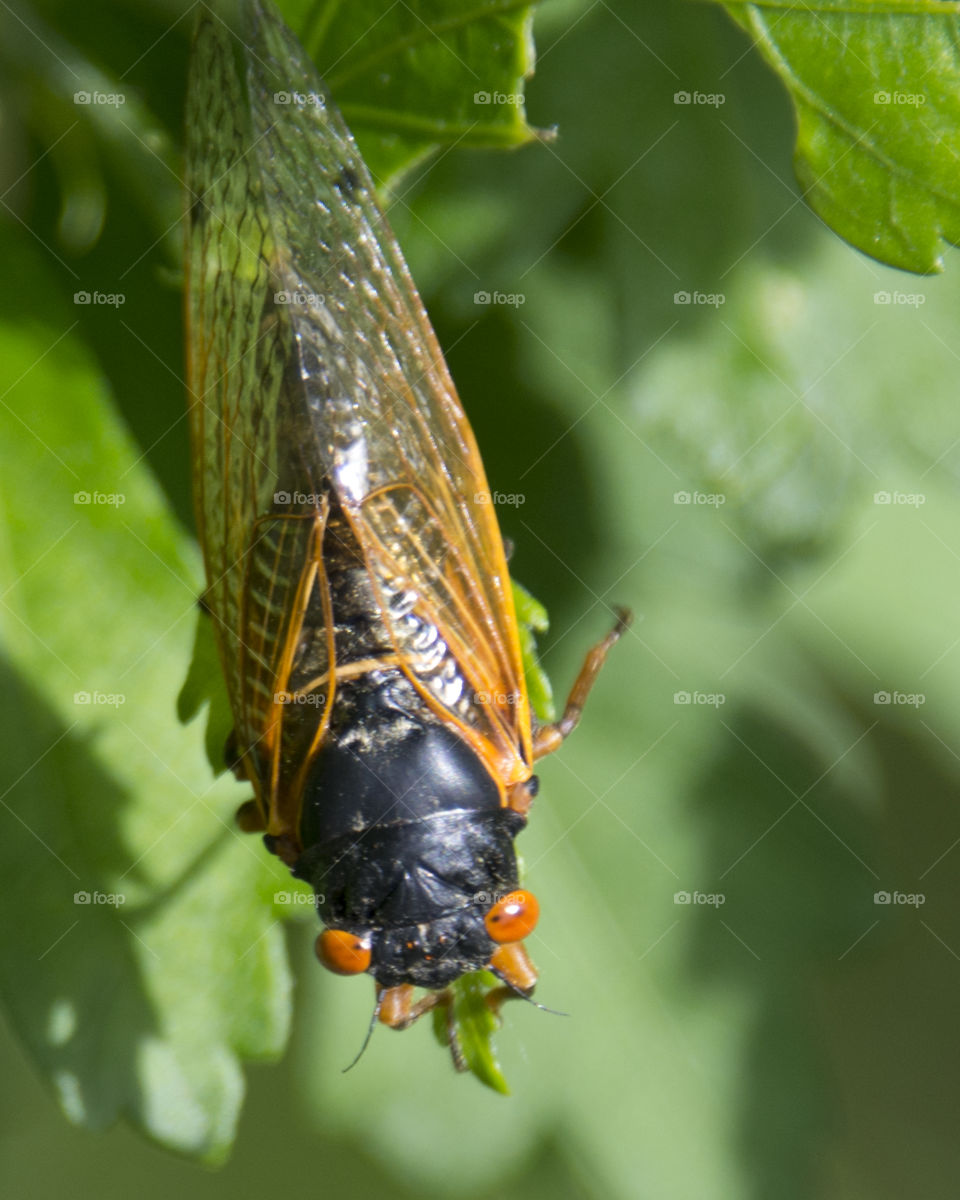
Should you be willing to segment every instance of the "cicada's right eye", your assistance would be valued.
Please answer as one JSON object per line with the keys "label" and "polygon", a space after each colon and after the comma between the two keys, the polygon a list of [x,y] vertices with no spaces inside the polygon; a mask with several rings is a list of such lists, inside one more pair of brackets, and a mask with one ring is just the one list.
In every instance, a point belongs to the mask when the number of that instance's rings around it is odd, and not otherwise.
{"label": "cicada's right eye", "polygon": [[517,891],[503,897],[493,905],[486,915],[484,922],[487,933],[494,942],[501,944],[519,942],[528,936],[536,926],[539,916],[539,905],[534,895],[527,891]]}

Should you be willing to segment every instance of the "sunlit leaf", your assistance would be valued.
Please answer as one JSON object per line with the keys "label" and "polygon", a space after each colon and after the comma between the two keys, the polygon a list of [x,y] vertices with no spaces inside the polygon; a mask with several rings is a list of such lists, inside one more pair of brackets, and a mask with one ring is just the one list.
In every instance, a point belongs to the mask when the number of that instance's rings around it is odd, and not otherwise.
{"label": "sunlit leaf", "polygon": [[808,202],[830,227],[864,252],[886,263],[922,273],[941,269],[943,242],[960,243],[960,186],[956,167],[960,156],[960,68],[955,51],[960,25],[960,4],[934,0],[823,0],[797,5],[780,0],[763,0],[755,4],[726,4],[727,9],[746,30],[788,89],[797,117],[796,170]]}

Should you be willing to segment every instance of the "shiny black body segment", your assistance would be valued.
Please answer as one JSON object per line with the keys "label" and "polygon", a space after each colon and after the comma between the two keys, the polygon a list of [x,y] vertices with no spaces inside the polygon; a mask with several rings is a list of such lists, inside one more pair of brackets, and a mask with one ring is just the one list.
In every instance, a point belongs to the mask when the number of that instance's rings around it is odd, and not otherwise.
{"label": "shiny black body segment", "polygon": [[[334,618],[337,668],[372,659],[385,663],[338,681],[329,726],[305,781],[298,832],[302,852],[292,872],[312,885],[318,897],[318,913],[324,925],[371,938],[371,973],[382,988],[409,984],[440,990],[464,973],[486,967],[496,946],[485,931],[484,916],[496,898],[519,886],[513,840],[526,823],[525,817],[502,805],[500,789],[470,744],[431,712],[399,667],[388,665],[392,649],[362,558],[341,511],[333,510],[324,541],[324,561]],[[310,634],[301,643],[303,657],[310,659]]]}

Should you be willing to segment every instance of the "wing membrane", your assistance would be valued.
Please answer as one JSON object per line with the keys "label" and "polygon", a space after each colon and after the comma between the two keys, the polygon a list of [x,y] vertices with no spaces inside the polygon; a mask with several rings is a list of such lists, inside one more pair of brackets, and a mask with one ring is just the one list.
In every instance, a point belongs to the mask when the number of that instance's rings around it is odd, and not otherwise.
{"label": "wing membrane", "polygon": [[262,803],[271,833],[295,833],[298,820],[301,775],[325,733],[334,697],[335,679],[329,671],[334,659],[330,600],[322,558],[324,515],[265,517],[256,522],[248,556],[240,625],[240,650],[243,693],[237,745],[247,748],[258,768],[254,773],[263,785]]}
{"label": "wing membrane", "polygon": [[[437,343],[398,246],[377,203],[372,181],[351,137],[304,52],[284,27],[251,2],[255,47],[247,66],[253,138],[262,151],[260,187],[276,247],[281,290],[297,300],[289,305],[314,452],[323,461],[368,562],[395,647],[408,674],[435,710],[467,721],[479,748],[495,757],[498,772],[506,783],[529,775],[530,717],[502,543],[479,453]],[[396,596],[415,594],[416,616],[438,627],[466,685],[460,691],[434,672],[420,672],[409,644],[408,608],[397,616]]]}
{"label": "wing membrane", "polygon": [[[503,548],[479,453],[427,318],[358,151],[306,55],[284,25],[255,0],[241,0],[241,38],[209,14],[200,20],[188,101],[187,171],[192,203],[188,225],[188,356],[197,517],[208,573],[207,600],[215,622],[241,749],[263,744],[261,804],[279,821],[287,778],[306,734],[270,700],[297,675],[289,653],[305,601],[316,623],[325,581],[310,520],[281,522],[281,515],[317,518],[317,496],[332,488],[361,546],[400,664],[435,712],[455,717],[506,785],[530,774],[530,717]],[[308,494],[300,510],[277,500],[284,492]],[[439,632],[428,653],[422,650],[424,628]],[[326,715],[310,741],[319,745]]]}
{"label": "wing membrane", "polygon": [[[300,454],[301,397],[293,334],[284,310],[275,304],[274,254],[264,211],[257,147],[252,143],[244,84],[235,62],[236,37],[216,17],[206,16],[200,22],[194,47],[187,108],[187,359],[196,515],[207,575],[206,603],[213,620],[236,727],[237,749],[257,765],[251,773],[261,806],[275,824],[288,809],[287,782],[304,732],[277,703],[275,696],[290,689],[298,632],[304,617],[304,598],[320,603],[316,589],[322,586],[316,498],[324,489],[322,460],[312,463]],[[288,498],[296,493],[311,497],[298,514]]]}
{"label": "wing membrane", "polygon": [[258,177],[248,153],[249,133],[241,120],[242,96],[227,37],[214,18],[205,18],[197,30],[188,97],[186,167],[189,198],[187,269],[187,342],[196,516],[208,574],[207,602],[214,619],[234,715],[242,710],[243,679],[241,671],[240,610],[248,547],[256,518],[270,511],[276,484],[275,448],[269,430],[277,408],[289,345],[284,346],[278,320],[272,319],[268,304],[269,272]]}

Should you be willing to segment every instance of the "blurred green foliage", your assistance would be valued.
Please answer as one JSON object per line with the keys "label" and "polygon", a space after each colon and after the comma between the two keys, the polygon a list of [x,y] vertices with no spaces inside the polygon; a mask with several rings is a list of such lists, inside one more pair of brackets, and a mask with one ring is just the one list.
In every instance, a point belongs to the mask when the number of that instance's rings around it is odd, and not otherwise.
{"label": "blurred green foliage", "polygon": [[[741,32],[713,7],[557,1],[538,13],[539,69],[525,89],[529,121],[561,133],[509,155],[443,153],[398,187],[391,213],[484,451],[491,488],[524,500],[499,512],[518,575],[551,611],[544,658],[561,697],[587,645],[607,628],[611,601],[631,604],[638,620],[609,663],[576,737],[542,768],[543,789],[519,846],[544,915],[530,949],[542,973],[538,997],[569,1019],[509,1005],[498,1045],[514,1096],[504,1100],[453,1074],[425,1024],[398,1036],[380,1029],[360,1066],[343,1077],[370,1017],[369,982],[328,978],[311,963],[312,921],[287,927],[296,973],[293,1039],[281,1066],[254,1070],[231,1161],[214,1177],[150,1148],[122,1126],[98,1140],[66,1126],[12,1037],[4,1047],[2,1190],[25,1199],[75,1193],[228,1196],[289,1185],[335,1195],[708,1197],[945,1198],[955,1194],[960,1044],[953,1022],[960,946],[958,645],[960,420],[956,404],[958,272],[921,280],[880,266],[835,239],[802,204],[791,168],[790,103]],[[19,14],[70,71],[83,61],[142,103],[156,134],[109,143],[78,112],[15,17],[3,15],[2,249],[2,581],[3,892],[8,931],[0,983],[13,1030],[45,1029],[31,1054],[47,1063],[58,1099],[77,1118],[77,1078],[97,1078],[186,1151],[213,1153],[228,1142],[242,1087],[231,1054],[283,1043],[286,982],[276,892],[291,889],[281,870],[227,831],[243,789],[209,775],[201,722],[178,726],[175,701],[189,661],[200,570],[191,541],[177,267],[175,158],[189,38],[185,6],[98,3],[81,10],[51,1]],[[181,1100],[167,1112],[144,1114],[141,1081],[155,1071],[179,1083]],[[71,906],[76,890],[127,893],[125,908]],[[234,987],[261,998],[255,1023],[235,1021]],[[74,292],[124,293],[123,308],[72,304]],[[74,1020],[79,1004],[110,1014],[96,1034]],[[73,504],[81,491],[125,495],[124,506]],[[717,105],[675,104],[675,92],[723,95]],[[122,705],[74,703],[93,691],[126,697]],[[497,291],[515,303],[476,303]]]}

